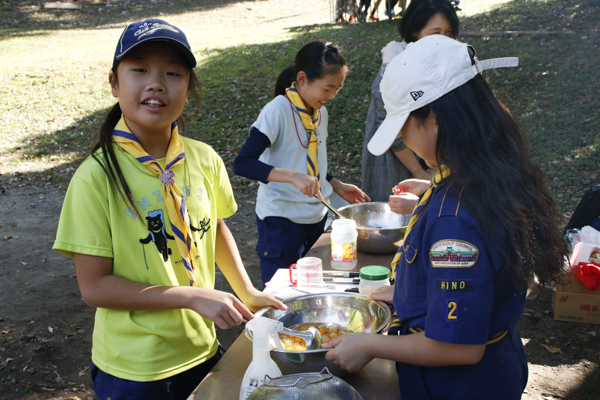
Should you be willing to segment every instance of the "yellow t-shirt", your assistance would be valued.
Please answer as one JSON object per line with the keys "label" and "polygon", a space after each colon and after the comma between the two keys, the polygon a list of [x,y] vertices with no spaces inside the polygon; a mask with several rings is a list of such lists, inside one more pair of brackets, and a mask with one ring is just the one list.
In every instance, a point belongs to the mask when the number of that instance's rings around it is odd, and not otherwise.
{"label": "yellow t-shirt", "polygon": [[[62,209],[54,250],[72,257],[76,253],[113,258],[113,274],[135,281],[156,285],[175,286],[189,286],[189,281],[174,239],[163,197],[163,191],[160,179],[131,156],[114,145],[116,156],[136,202],[141,218],[136,216],[118,195],[114,195],[106,175],[99,163],[90,157],[81,164],[70,183]],[[178,374],[204,362],[216,353],[218,346],[213,322],[188,309],[145,311],[128,311],[97,308],[93,337],[92,360],[102,371],[120,378],[138,381],[154,381]],[[176,182],[184,195],[193,230],[193,239],[196,244],[196,279],[199,287],[214,289],[215,275],[215,261],[216,219],[232,216],[237,209],[227,172],[222,160],[211,147],[201,142],[184,138],[186,162],[174,168]]]}

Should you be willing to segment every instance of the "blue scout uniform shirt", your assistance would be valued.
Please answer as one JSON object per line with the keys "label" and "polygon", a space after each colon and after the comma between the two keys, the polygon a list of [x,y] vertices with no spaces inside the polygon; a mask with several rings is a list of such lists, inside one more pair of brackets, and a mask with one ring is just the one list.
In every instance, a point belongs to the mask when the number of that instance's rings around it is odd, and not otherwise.
{"label": "blue scout uniform shirt", "polygon": [[[527,364],[521,341],[515,326],[525,308],[526,294],[520,292],[506,273],[496,244],[456,198],[447,193],[447,186],[442,183],[435,190],[417,222],[404,242],[402,258],[397,267],[394,298],[394,306],[401,323],[400,334],[409,334],[424,330],[427,338],[454,344],[488,344],[483,359],[476,365],[427,368],[398,363],[398,370],[402,399],[467,398],[503,399],[520,398],[527,379]],[[504,246],[509,238],[500,238],[499,245]],[[504,367],[515,370],[503,375]]]}

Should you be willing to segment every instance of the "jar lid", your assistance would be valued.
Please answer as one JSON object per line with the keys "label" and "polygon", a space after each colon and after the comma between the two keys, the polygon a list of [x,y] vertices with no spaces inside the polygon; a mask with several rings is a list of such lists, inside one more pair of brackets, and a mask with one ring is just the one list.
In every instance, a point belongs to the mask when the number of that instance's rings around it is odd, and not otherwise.
{"label": "jar lid", "polygon": [[357,225],[355,221],[351,219],[337,219],[332,222],[332,227],[352,228],[356,229]]}
{"label": "jar lid", "polygon": [[359,272],[360,278],[373,281],[378,280],[383,280],[388,278],[390,273],[389,269],[383,266],[372,265],[370,266],[366,266],[361,268]]}

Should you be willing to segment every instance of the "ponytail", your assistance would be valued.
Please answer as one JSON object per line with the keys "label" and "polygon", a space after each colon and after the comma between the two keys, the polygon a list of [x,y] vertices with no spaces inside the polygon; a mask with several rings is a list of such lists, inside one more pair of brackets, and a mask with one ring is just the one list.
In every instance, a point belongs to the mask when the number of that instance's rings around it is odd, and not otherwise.
{"label": "ponytail", "polygon": [[122,112],[119,103],[116,103],[108,113],[100,130],[100,138],[98,142],[92,150],[92,156],[100,165],[109,179],[110,186],[115,196],[119,195],[130,208],[138,215],[139,215],[130,189],[119,165],[113,146],[112,134],[115,127],[121,118]]}
{"label": "ponytail", "polygon": [[294,66],[292,65],[283,70],[278,77],[276,83],[274,93],[274,97],[277,97],[279,95],[285,95],[285,90],[290,87],[296,78],[296,74],[294,74]]}
{"label": "ponytail", "polygon": [[327,75],[337,73],[347,66],[346,60],[335,43],[322,40],[311,42],[301,48],[295,58],[295,64],[286,68],[282,71],[277,79],[274,92],[274,97],[285,94],[285,90],[291,86],[300,71],[305,73],[309,81],[322,78]]}

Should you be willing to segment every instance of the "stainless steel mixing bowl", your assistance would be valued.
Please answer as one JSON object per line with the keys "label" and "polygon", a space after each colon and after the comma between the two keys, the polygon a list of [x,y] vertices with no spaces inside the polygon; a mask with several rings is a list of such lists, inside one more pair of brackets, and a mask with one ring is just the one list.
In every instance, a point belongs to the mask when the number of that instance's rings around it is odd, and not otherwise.
{"label": "stainless steel mixing bowl", "polygon": [[391,254],[396,252],[401,244],[407,227],[410,220],[411,215],[405,215],[397,214],[391,211],[388,204],[383,202],[369,202],[350,205],[338,209],[338,212],[345,217],[354,220],[357,225],[358,236],[357,243],[358,251],[373,254]]}
{"label": "stainless steel mixing bowl", "polygon": [[[284,311],[269,307],[259,311],[255,315],[279,320],[287,327],[301,323],[332,323],[346,328],[355,332],[377,333],[382,331],[390,321],[391,315],[389,307],[384,303],[369,300],[366,296],[358,294],[342,293],[329,293],[303,296],[282,301],[288,308]],[[283,350],[276,349],[271,351],[271,356],[285,375],[308,372],[317,372],[326,367],[336,376],[343,377],[349,375],[347,371],[325,359],[326,349],[301,351]],[[247,329],[245,334],[250,338]]]}

